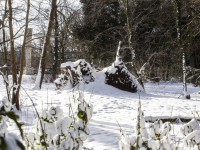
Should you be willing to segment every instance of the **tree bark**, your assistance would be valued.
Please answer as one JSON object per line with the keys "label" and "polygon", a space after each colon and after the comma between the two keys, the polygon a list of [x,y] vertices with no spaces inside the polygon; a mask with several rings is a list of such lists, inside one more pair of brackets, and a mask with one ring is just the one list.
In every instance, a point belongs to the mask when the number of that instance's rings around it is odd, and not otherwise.
{"label": "tree bark", "polygon": [[17,95],[17,92],[16,92],[18,88],[17,80],[16,65],[15,56],[14,41],[13,29],[12,22],[12,16],[13,18],[12,11],[12,0],[8,0],[9,10],[9,23],[10,39],[11,39],[10,42],[10,46],[11,58],[12,72],[13,84],[12,99],[12,104],[16,104],[16,107],[19,111],[19,95]]}
{"label": "tree bark", "polygon": [[[26,20],[25,29],[23,43],[21,51],[20,64],[20,74],[18,80],[18,87],[16,93],[18,96],[19,98],[19,95],[21,84],[23,72],[24,67],[23,63],[24,65],[25,51],[26,42],[28,27],[28,20],[29,16],[30,4],[30,0],[28,0],[27,5]],[[18,102],[19,104],[19,101]]]}
{"label": "tree bark", "polygon": [[35,83],[34,88],[35,89],[41,89],[42,85],[42,83],[44,76],[46,65],[47,58],[50,41],[50,38],[53,27],[54,21],[54,17],[56,9],[56,1],[58,0],[52,0],[52,4],[51,9],[49,22],[48,27],[47,33],[44,41],[44,45],[42,51],[42,55],[40,61],[38,72]]}
{"label": "tree bark", "polygon": [[55,11],[55,23],[54,27],[55,35],[55,40],[54,53],[54,57],[53,72],[53,80],[57,79],[56,78],[57,71],[58,57],[58,42],[59,44],[58,37],[58,22],[57,15],[57,11]]}
{"label": "tree bark", "polygon": [[135,63],[135,50],[133,46],[132,39],[132,27],[131,29],[132,24],[131,26],[132,22],[131,24],[129,13],[130,15],[129,11],[130,7],[129,9],[129,0],[126,0],[126,4],[124,4],[124,5],[126,16],[127,23],[128,37],[129,48],[132,55],[132,65],[133,73],[139,83],[142,87],[144,90],[144,87],[141,77],[138,75]]}
{"label": "tree bark", "polygon": [[8,62],[7,53],[6,40],[5,35],[6,37],[5,32],[5,28],[4,30],[5,25],[4,24],[6,17],[7,14],[6,13],[7,6],[8,0],[6,0],[5,3],[5,7],[3,19],[2,23],[3,33],[3,42],[4,56],[4,65],[6,65],[6,67],[4,69],[4,73],[6,81],[5,80],[6,87],[7,97],[9,101],[11,101],[9,92],[9,88],[8,73]]}
{"label": "tree bark", "polygon": [[182,40],[182,35],[181,28],[182,30],[181,19],[181,6],[182,4],[180,0],[174,0],[174,4],[176,16],[176,20],[177,36],[177,40],[179,48],[182,54],[182,63],[183,79],[183,93],[185,98],[190,99],[190,95],[187,92],[187,84],[186,71],[186,67],[185,52],[184,46]]}
{"label": "tree bark", "polygon": [[65,63],[65,43],[64,45],[65,38],[65,34],[63,30],[62,31],[61,33],[62,39],[60,42],[62,52],[61,55],[62,60],[60,61],[63,63]]}

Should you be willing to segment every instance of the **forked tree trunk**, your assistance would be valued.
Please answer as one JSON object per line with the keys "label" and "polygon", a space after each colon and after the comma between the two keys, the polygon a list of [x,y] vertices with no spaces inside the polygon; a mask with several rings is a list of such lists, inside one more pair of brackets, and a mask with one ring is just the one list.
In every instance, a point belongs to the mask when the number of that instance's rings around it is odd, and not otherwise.
{"label": "forked tree trunk", "polygon": [[50,38],[53,27],[54,22],[54,18],[56,9],[56,1],[58,0],[52,0],[52,4],[51,9],[49,22],[48,27],[47,33],[45,38],[41,56],[40,61],[38,72],[35,83],[34,88],[35,89],[41,89],[42,85],[42,83],[44,76],[46,65],[47,58],[50,41]]}
{"label": "forked tree trunk", "polygon": [[9,10],[9,23],[10,39],[10,44],[11,60],[12,73],[13,83],[12,99],[12,104],[16,104],[16,108],[19,109],[19,95],[16,94],[18,94],[17,91],[18,87],[17,80],[16,65],[15,56],[14,41],[13,29],[12,22],[12,16],[13,18],[12,11],[12,0],[8,0]]}
{"label": "forked tree trunk", "polygon": [[20,75],[18,81],[17,79],[16,64],[15,57],[14,40],[13,32],[12,19],[12,4],[11,0],[8,0],[9,10],[9,21],[10,39],[11,39],[10,42],[11,60],[12,64],[12,69],[13,87],[12,100],[12,104],[15,104],[17,109],[19,110],[19,94],[21,83],[23,71],[23,63],[24,59],[25,45],[27,32],[28,26],[28,20],[30,5],[30,0],[28,0],[27,8],[26,21],[24,37],[24,39],[21,52],[20,65]]}
{"label": "forked tree trunk", "polygon": [[187,92],[187,86],[186,71],[186,67],[185,52],[184,46],[182,40],[182,36],[181,27],[182,29],[181,20],[181,6],[182,4],[180,0],[174,0],[174,4],[176,16],[176,21],[177,35],[177,39],[178,45],[182,54],[182,63],[183,79],[183,93],[185,98],[190,99],[190,95]]}

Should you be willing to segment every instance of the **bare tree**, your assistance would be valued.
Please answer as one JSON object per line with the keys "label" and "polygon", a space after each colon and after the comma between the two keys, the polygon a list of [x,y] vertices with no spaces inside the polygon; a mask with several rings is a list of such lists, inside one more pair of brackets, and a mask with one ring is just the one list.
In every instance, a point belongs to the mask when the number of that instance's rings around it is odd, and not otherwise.
{"label": "bare tree", "polygon": [[[26,19],[25,27],[24,36],[23,43],[21,51],[20,64],[20,74],[18,80],[18,87],[16,93],[16,94],[19,98],[19,93],[21,85],[22,77],[24,68],[23,64],[24,66],[25,50],[26,42],[28,27],[29,16],[30,6],[30,0],[28,0],[27,4]],[[19,101],[20,100],[16,101],[16,104],[18,110],[19,108]]]}
{"label": "bare tree", "polygon": [[34,88],[35,89],[41,89],[42,85],[42,83],[44,76],[46,65],[47,58],[49,45],[50,44],[50,40],[51,34],[53,27],[54,23],[54,19],[56,8],[56,1],[58,0],[52,0],[51,7],[50,17],[49,21],[48,28],[46,36],[44,40],[44,44],[43,46],[42,53],[39,66],[38,72],[35,83]]}
{"label": "bare tree", "polygon": [[181,28],[182,30],[181,19],[181,8],[182,2],[179,0],[174,0],[174,4],[176,16],[176,21],[177,35],[177,39],[178,45],[180,49],[180,50],[182,53],[182,63],[183,79],[183,93],[185,98],[190,99],[190,95],[187,92],[187,85],[186,70],[186,65],[185,52],[184,45],[182,39],[182,35]]}
{"label": "bare tree", "polygon": [[13,26],[12,21],[13,17],[12,0],[8,0],[9,10],[9,21],[10,39],[10,47],[11,55],[12,69],[13,87],[12,100],[12,104],[15,104],[17,109],[19,110],[19,94],[21,83],[23,71],[23,67],[24,55],[26,40],[28,25],[28,20],[30,5],[30,0],[28,0],[27,7],[26,18],[26,22],[24,35],[24,39],[21,51],[20,69],[20,74],[19,78],[17,78],[16,65],[15,54],[14,41]]}
{"label": "bare tree", "polygon": [[[130,16],[131,15],[130,10],[130,4],[129,0],[122,0],[122,4],[124,8],[126,16],[126,25],[127,29],[128,41],[128,49],[130,50],[132,57],[132,68],[134,75],[137,79],[140,84],[143,88],[144,90],[144,87],[141,77],[138,75],[135,63],[136,59],[135,61],[135,51],[134,46],[132,42],[133,40],[132,30],[133,26],[132,28],[133,22],[130,20],[132,20]],[[134,5],[135,2],[134,1],[132,5]]]}
{"label": "bare tree", "polygon": [[16,108],[19,109],[19,94],[18,96],[16,92],[18,87],[17,80],[16,64],[15,58],[15,54],[14,41],[13,28],[12,21],[13,17],[12,4],[12,0],[8,0],[9,10],[9,23],[10,39],[10,49],[11,55],[12,71],[13,84],[12,99],[12,104],[16,104]]}

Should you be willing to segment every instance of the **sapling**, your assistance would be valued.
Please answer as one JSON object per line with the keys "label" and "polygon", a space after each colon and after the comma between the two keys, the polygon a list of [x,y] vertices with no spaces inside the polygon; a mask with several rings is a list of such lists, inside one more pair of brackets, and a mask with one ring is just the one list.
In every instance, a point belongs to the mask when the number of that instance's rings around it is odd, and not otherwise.
{"label": "sapling", "polygon": [[[93,105],[89,105],[84,99],[83,93],[81,92],[80,91],[79,96],[77,99],[78,103],[78,109],[77,118],[73,118],[75,119],[71,122],[71,126],[69,128],[68,133],[65,139],[61,140],[58,142],[58,140],[54,140],[54,143],[61,143],[60,144],[60,146],[58,148],[58,150],[66,150],[70,149],[81,150],[83,149],[83,141],[85,141],[90,132],[88,127],[87,126],[92,116],[93,109]],[[58,135],[57,136],[58,138]]]}
{"label": "sapling", "polygon": [[[48,147],[53,146],[53,139],[56,134],[56,121],[62,118],[63,112],[58,106],[56,107],[52,106],[49,110],[45,109],[42,112],[42,117],[39,119],[40,118],[36,118],[34,121],[35,131],[27,134],[25,134],[26,140],[26,144],[29,149],[33,149],[34,150],[36,148],[41,149],[45,149],[45,143]],[[42,128],[41,126],[42,123]],[[44,140],[45,137],[45,142]]]}
{"label": "sapling", "polygon": [[189,122],[181,127],[181,133],[183,134],[184,138],[184,142],[185,146],[190,147],[191,149],[191,147],[195,150],[200,150],[200,127],[198,122],[195,118],[193,119]]}
{"label": "sapling", "polygon": [[138,110],[137,120],[135,134],[131,136],[126,134],[126,133],[121,130],[120,129],[121,135],[121,139],[119,142],[119,144],[120,150],[165,150],[174,150],[175,148],[173,142],[171,142],[171,138],[170,134],[171,126],[169,122],[167,122],[163,124],[161,120],[158,120],[153,123],[151,123],[149,124],[149,128],[146,127],[145,122],[144,114],[141,110],[141,102],[139,99]]}
{"label": "sapling", "polygon": [[146,150],[148,138],[147,128],[146,130],[145,123],[144,114],[141,110],[141,102],[139,99],[138,110],[137,121],[136,126],[136,130],[135,134],[131,136],[126,134],[126,133],[122,131],[124,130],[120,130],[121,134],[121,141],[120,139],[119,144],[120,150]]}
{"label": "sapling", "polygon": [[15,149],[16,150],[25,150],[25,148],[21,142],[19,138],[19,137],[14,134],[8,132],[7,128],[7,124],[8,118],[12,119],[16,124],[21,134],[23,140],[23,136],[21,127],[23,124],[18,122],[19,116],[18,116],[13,112],[11,110],[12,106],[11,104],[6,97],[4,97],[0,105],[0,149],[7,150]]}
{"label": "sapling", "polygon": [[44,136],[43,134],[39,119],[34,120],[35,126],[35,131],[32,133],[27,133],[26,136],[26,142],[27,148],[32,149],[30,150],[40,149],[44,149],[44,142],[43,137],[45,137],[47,146],[50,147],[54,148],[56,150],[69,150],[67,149],[74,150],[82,150],[83,148],[83,143],[87,138],[90,132],[89,133],[89,129],[87,126],[92,116],[93,109],[93,105],[88,104],[84,99],[82,91],[81,93],[80,91],[78,99],[77,97],[78,105],[78,111],[77,116],[76,118],[71,116],[64,116],[63,111],[59,108],[61,107],[54,107],[52,106],[49,110],[45,109],[43,110],[41,119],[42,121],[42,125],[44,129]]}

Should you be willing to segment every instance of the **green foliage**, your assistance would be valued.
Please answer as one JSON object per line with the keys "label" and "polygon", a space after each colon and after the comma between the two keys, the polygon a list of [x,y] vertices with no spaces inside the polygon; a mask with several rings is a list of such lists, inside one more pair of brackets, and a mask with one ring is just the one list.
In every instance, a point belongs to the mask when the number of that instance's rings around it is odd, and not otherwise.
{"label": "green foliage", "polygon": [[137,149],[146,150],[174,150],[175,147],[174,146],[173,142],[171,142],[171,138],[170,134],[171,126],[170,122],[166,122],[163,124],[161,120],[158,120],[153,123],[150,123],[150,125],[148,129],[145,125],[145,123],[144,114],[141,109],[141,102],[139,99],[138,109],[138,113],[136,127],[135,133],[134,135],[130,135],[125,133],[120,129],[121,137],[121,141],[120,139],[119,144],[120,150],[139,150]]}
{"label": "green foliage", "polygon": [[[83,143],[87,138],[88,134],[90,133],[88,128],[87,125],[92,116],[93,107],[84,100],[83,93],[81,93],[80,91],[78,99],[74,95],[73,97],[76,102],[78,102],[78,108],[77,117],[74,117],[74,113],[71,117],[67,117],[63,115],[63,111],[58,106],[56,107],[52,106],[49,110],[43,109],[41,120],[37,119],[33,122],[35,122],[35,129],[36,127],[35,133],[30,132],[25,134],[25,137],[27,148],[30,148],[31,150],[38,149],[44,149],[46,144],[47,147],[54,147],[54,149],[58,150],[63,149],[63,145],[65,145],[65,149],[71,149],[75,150],[82,149],[83,145]],[[44,128],[41,127],[40,122],[40,120],[43,127]],[[41,130],[45,130],[42,133]]]}
{"label": "green foliage", "polygon": [[[24,124],[18,122],[19,116],[14,113],[15,112],[11,111],[11,106],[10,102],[6,99],[4,98],[2,102],[3,104],[0,109],[0,121],[1,127],[0,144],[0,149],[5,149],[11,147],[15,147],[22,150],[25,150],[25,148],[24,146],[17,137],[13,137],[15,136],[9,134],[7,130],[7,127],[6,122],[7,118],[9,118],[13,120],[17,126],[20,132],[22,139],[24,139],[23,134],[22,125]],[[7,139],[8,140],[12,140],[16,142],[8,143],[11,145],[8,145]]]}
{"label": "green foliage", "polygon": [[16,124],[20,132],[22,139],[24,139],[22,127],[24,124],[25,123],[20,123],[17,121],[19,118],[20,117],[13,112],[11,111],[9,112],[5,112],[2,114],[0,114],[0,115],[4,115],[13,120]]}
{"label": "green foliage", "polygon": [[7,145],[5,141],[5,138],[0,136],[0,149],[6,149]]}
{"label": "green foliage", "polygon": [[16,142],[19,148],[21,148],[21,150],[25,150],[25,147],[20,141],[16,140]]}

